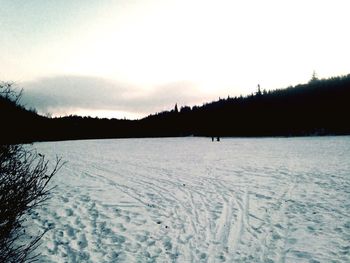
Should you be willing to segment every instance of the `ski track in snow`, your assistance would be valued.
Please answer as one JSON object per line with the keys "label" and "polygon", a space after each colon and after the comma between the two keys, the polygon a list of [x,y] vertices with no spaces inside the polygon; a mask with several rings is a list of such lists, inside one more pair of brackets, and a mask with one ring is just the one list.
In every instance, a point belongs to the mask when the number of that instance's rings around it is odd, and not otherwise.
{"label": "ski track in snow", "polygon": [[[350,140],[347,136],[331,140],[333,147],[337,142],[343,147],[335,149],[339,159],[334,159],[334,152],[329,151],[333,158],[315,156],[320,147],[330,147],[328,141],[317,141],[317,146],[310,155],[312,143],[304,139],[285,139],[286,142],[276,139],[225,139],[218,143],[211,143],[207,138],[114,140],[41,143],[34,145],[50,159],[57,155],[69,161],[51,183],[57,185],[48,204],[32,213],[28,219],[29,235],[49,229],[38,249],[40,262],[309,262],[350,262],[350,175],[349,162]],[[305,150],[305,143],[310,143],[309,150]],[[278,147],[278,152],[270,150]]]}

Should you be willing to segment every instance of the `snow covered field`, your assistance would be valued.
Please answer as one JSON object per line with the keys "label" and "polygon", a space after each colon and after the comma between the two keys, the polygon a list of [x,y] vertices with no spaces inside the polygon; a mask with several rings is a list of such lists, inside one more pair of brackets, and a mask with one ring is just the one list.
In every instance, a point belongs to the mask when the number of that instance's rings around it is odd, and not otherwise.
{"label": "snow covered field", "polygon": [[219,142],[211,142],[210,138],[123,139],[35,143],[34,147],[53,161],[57,154],[68,162],[52,181],[52,185],[57,185],[48,204],[31,215],[29,234],[49,228],[38,249],[40,262],[310,262],[350,262],[350,137],[306,137],[302,138],[224,139]]}

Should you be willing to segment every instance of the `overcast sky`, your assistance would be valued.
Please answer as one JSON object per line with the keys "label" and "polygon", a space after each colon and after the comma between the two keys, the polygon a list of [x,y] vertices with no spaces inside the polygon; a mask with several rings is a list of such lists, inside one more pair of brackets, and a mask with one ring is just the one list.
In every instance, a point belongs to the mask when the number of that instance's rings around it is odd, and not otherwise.
{"label": "overcast sky", "polygon": [[185,104],[193,105],[223,97],[248,94],[256,90],[257,84],[266,89],[276,89],[307,82],[314,71],[322,78],[350,73],[350,36],[349,32],[350,18],[350,1],[346,0],[243,0],[214,1],[170,0],[30,0],[0,0],[0,81],[15,81],[24,91],[24,103],[42,113],[49,112],[54,115],[77,114],[124,118],[138,118],[154,112],[172,108],[177,103],[181,106]]}

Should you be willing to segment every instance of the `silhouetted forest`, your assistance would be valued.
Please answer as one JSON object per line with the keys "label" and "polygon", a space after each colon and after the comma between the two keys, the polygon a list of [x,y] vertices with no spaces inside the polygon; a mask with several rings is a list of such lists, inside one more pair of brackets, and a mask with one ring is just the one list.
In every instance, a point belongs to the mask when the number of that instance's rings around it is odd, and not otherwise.
{"label": "silhouetted forest", "polygon": [[309,83],[272,91],[260,90],[260,88],[253,94],[243,97],[230,97],[198,106],[190,107],[186,106],[178,109],[177,105],[171,110],[150,115],[140,120],[101,119],[88,117],[71,116],[56,118],[43,117],[19,105],[18,101],[2,95],[0,99],[1,119],[1,142],[5,143],[76,139],[111,138],[144,137],[193,136],[291,136],[318,135],[341,135],[350,134],[350,122],[348,121],[350,112],[350,74],[346,76],[323,79],[312,78]]}

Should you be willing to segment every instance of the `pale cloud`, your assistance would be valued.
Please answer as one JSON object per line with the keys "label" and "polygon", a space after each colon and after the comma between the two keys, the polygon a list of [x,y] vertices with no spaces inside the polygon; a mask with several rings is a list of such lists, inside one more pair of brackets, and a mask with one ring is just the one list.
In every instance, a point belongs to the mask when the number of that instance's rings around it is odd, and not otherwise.
{"label": "pale cloud", "polygon": [[128,117],[143,116],[160,111],[171,109],[177,102],[180,105],[191,105],[200,103],[208,99],[207,95],[199,92],[196,88],[194,83],[186,81],[181,81],[163,84],[150,89],[141,89],[129,84],[103,79],[105,78],[78,76],[55,76],[57,77],[43,78],[31,82],[23,83],[24,92],[22,102],[25,106],[34,108],[41,114],[51,113],[53,116],[80,113],[94,115],[94,112],[109,112],[109,114],[114,111]]}

